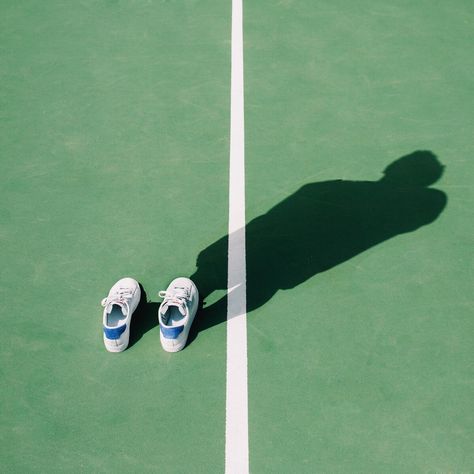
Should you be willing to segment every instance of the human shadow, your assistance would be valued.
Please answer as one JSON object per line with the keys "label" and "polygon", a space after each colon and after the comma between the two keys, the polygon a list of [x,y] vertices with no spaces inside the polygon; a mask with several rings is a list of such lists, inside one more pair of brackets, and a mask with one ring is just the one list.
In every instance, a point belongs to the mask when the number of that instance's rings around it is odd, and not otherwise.
{"label": "human shadow", "polygon": [[[262,215],[249,222],[246,227],[247,313],[265,304],[279,289],[291,289],[317,274],[333,268],[372,247],[397,235],[413,231],[434,221],[446,207],[447,197],[442,191],[427,187],[441,178],[444,168],[431,151],[416,151],[394,161],[384,171],[383,177],[378,181],[358,181],[334,180],[307,184]],[[190,278],[195,282],[204,301],[214,290],[227,288],[227,270],[228,236],[224,236],[200,252],[197,259],[197,270]],[[199,332],[227,320],[227,295],[217,302],[200,310],[190,337],[190,343]]]}

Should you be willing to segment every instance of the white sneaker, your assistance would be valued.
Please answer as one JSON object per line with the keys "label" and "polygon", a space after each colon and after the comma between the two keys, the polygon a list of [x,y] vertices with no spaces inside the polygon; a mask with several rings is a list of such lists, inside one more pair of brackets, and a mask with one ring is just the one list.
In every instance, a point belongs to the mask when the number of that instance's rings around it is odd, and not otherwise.
{"label": "white sneaker", "polygon": [[160,339],[163,349],[168,352],[177,352],[185,347],[190,329],[198,308],[199,296],[197,288],[189,278],[181,277],[173,280],[168,287],[166,291],[160,291],[159,296],[164,299],[159,308],[158,313],[158,317],[160,328]]}
{"label": "white sneaker", "polygon": [[138,282],[131,278],[122,278],[113,285],[109,292],[108,296],[102,300],[101,304],[104,308],[103,315],[103,338],[106,349],[110,352],[120,352],[126,349],[129,343],[131,316],[139,304],[141,292]]}

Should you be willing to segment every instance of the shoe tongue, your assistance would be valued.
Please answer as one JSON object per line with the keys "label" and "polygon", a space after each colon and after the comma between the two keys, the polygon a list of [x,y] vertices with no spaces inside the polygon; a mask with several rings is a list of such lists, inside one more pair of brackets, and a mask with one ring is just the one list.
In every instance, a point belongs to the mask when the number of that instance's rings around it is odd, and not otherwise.
{"label": "shoe tongue", "polygon": [[162,314],[165,314],[170,306],[177,307],[182,315],[185,316],[186,314],[184,307],[184,305],[179,300],[175,299],[171,299],[167,301],[166,301],[162,307],[163,309]]}
{"label": "shoe tongue", "polygon": [[126,316],[127,316],[126,307],[122,303],[115,301],[109,303],[106,308],[106,313],[109,314],[112,312],[113,308],[114,305],[120,307],[121,310],[123,315]]}

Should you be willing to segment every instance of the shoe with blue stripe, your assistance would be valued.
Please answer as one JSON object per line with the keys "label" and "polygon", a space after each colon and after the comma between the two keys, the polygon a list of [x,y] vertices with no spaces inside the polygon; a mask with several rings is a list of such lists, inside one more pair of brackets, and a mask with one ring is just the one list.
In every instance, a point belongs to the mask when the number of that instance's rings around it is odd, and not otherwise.
{"label": "shoe with blue stripe", "polygon": [[107,297],[103,299],[101,303],[104,308],[103,313],[103,338],[106,349],[110,352],[121,352],[125,350],[129,343],[131,318],[139,303],[141,294],[139,285],[136,280],[127,277],[119,280],[111,288]]}
{"label": "shoe with blue stripe", "polygon": [[163,349],[168,352],[177,352],[181,350],[185,347],[190,329],[198,308],[199,296],[197,288],[189,278],[181,277],[173,280],[168,287],[166,291],[159,292],[159,296],[164,299],[159,308],[158,312],[158,316],[160,328],[160,339]]}

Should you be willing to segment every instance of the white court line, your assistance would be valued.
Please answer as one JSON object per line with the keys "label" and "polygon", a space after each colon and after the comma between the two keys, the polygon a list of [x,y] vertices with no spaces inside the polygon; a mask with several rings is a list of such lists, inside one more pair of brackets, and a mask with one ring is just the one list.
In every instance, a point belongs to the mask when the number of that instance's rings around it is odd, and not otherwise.
{"label": "white court line", "polygon": [[242,0],[232,0],[231,74],[231,114],[230,139],[229,196],[228,289],[227,325],[227,362],[226,385],[226,423],[225,468],[226,474],[240,474],[249,473],[247,358],[246,291],[245,230],[245,170],[244,109],[243,50],[243,25]]}

